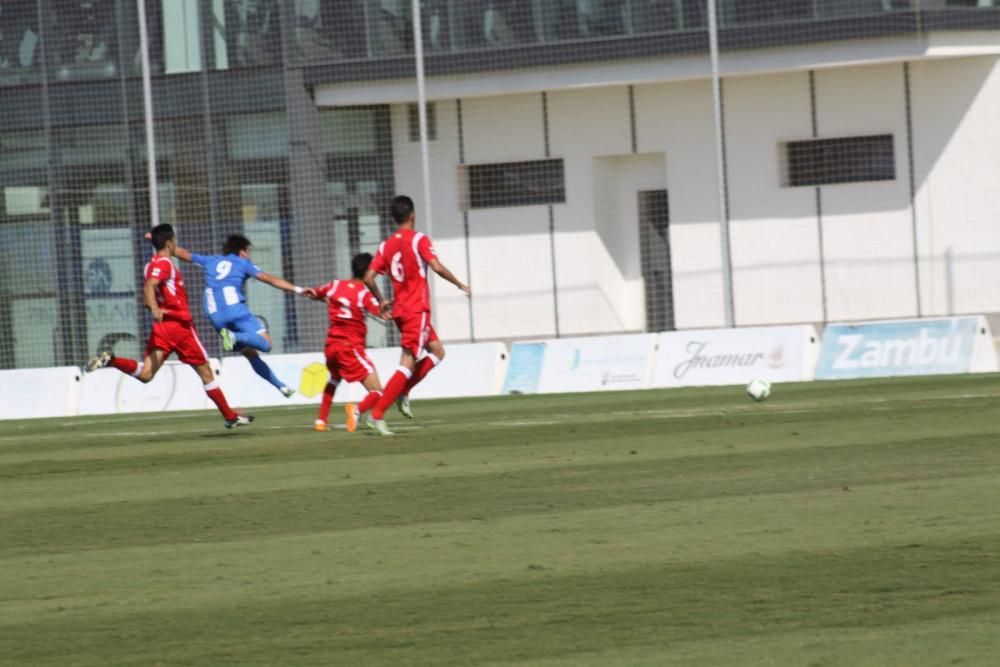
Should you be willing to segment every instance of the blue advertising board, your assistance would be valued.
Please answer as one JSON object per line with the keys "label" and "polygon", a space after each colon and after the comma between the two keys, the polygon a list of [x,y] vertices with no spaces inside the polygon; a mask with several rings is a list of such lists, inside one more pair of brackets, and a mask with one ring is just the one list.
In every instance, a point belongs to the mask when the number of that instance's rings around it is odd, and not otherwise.
{"label": "blue advertising board", "polygon": [[975,317],[915,320],[862,324],[834,324],[826,327],[815,375],[816,379],[839,379],[894,376],[962,373],[970,371],[977,321]]}
{"label": "blue advertising board", "polygon": [[528,394],[536,392],[540,378],[545,351],[545,343],[514,343],[511,348],[510,359],[502,394]]}

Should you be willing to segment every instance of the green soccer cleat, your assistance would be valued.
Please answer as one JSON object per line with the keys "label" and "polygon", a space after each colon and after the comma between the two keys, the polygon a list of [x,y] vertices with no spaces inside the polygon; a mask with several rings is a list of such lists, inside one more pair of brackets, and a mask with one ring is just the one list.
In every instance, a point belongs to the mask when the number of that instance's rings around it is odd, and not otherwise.
{"label": "green soccer cleat", "polygon": [[393,431],[390,430],[383,419],[374,419],[370,416],[366,418],[365,423],[368,428],[383,436],[391,436],[395,435]]}
{"label": "green soccer cleat", "polygon": [[405,418],[410,419],[414,418],[409,398],[407,395],[402,395],[396,400],[396,405],[399,411]]}
{"label": "green soccer cleat", "polygon": [[87,371],[90,372],[98,370],[98,369],[107,367],[110,363],[113,356],[109,351],[103,351],[97,356],[91,358],[87,364]]}
{"label": "green soccer cleat", "polygon": [[237,343],[234,333],[230,330],[226,328],[222,328],[219,332],[222,339],[222,346],[225,351],[232,351]]}

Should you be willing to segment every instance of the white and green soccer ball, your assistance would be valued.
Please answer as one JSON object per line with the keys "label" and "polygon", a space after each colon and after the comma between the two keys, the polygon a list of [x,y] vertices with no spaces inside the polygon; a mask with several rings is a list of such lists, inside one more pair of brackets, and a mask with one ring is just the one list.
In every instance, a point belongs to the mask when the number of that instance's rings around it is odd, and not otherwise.
{"label": "white and green soccer ball", "polygon": [[761,379],[754,379],[749,382],[746,387],[746,393],[753,401],[763,401],[767,399],[771,392],[771,385],[769,381]]}

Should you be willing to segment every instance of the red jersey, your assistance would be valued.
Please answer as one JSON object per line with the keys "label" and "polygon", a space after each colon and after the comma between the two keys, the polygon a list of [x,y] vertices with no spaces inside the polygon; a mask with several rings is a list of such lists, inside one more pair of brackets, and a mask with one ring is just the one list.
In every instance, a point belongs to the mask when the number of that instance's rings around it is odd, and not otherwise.
{"label": "red jersey", "polygon": [[325,298],[329,305],[329,329],[326,342],[336,342],[353,347],[364,348],[367,329],[365,318],[366,311],[377,317],[380,313],[378,302],[361,280],[335,280],[315,289],[318,295]]}
{"label": "red jersey", "polygon": [[430,312],[430,297],[427,279],[427,267],[429,262],[437,258],[429,237],[422,233],[409,229],[400,229],[384,241],[379,247],[370,268],[380,274],[389,274],[393,283],[394,298],[392,314],[394,318],[418,315],[423,312]]}
{"label": "red jersey", "polygon": [[144,271],[145,280],[156,279],[160,281],[155,290],[157,304],[164,312],[164,320],[188,323],[193,321],[190,311],[183,277],[180,271],[169,258],[155,254],[150,262],[146,264]]}

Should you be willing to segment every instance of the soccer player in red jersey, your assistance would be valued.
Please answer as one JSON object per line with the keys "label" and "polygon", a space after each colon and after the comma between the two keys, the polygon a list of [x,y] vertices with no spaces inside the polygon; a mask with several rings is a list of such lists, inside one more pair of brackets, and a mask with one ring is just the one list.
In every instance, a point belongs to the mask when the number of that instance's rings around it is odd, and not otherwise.
{"label": "soccer player in red jersey", "polygon": [[176,352],[181,361],[191,366],[202,380],[206,393],[223,415],[226,428],[248,425],[254,417],[241,415],[232,410],[216,380],[207,359],[207,354],[195,330],[182,275],[171,260],[177,247],[173,227],[162,223],[151,230],[150,237],[155,253],[144,269],[145,282],[143,290],[144,302],[151,312],[154,322],[142,363],[128,358],[116,357],[106,350],[88,362],[88,371],[110,366],[145,383],[150,382],[171,353]]}
{"label": "soccer player in red jersey", "polygon": [[366,354],[365,345],[367,330],[365,319],[366,312],[376,317],[383,318],[379,303],[362,281],[372,260],[371,253],[361,253],[352,259],[352,280],[334,280],[314,289],[316,299],[328,302],[329,311],[329,328],[324,351],[330,378],[325,388],[315,424],[315,431],[325,431],[333,396],[340,381],[361,382],[369,392],[359,404],[349,404],[345,406],[347,431],[355,432],[360,415],[373,408],[382,395],[382,388],[375,367]]}
{"label": "soccer player in red jersey", "polygon": [[391,201],[391,214],[398,227],[396,231],[380,245],[373,261],[363,280],[381,304],[383,300],[375,282],[376,274],[389,274],[393,286],[392,317],[401,335],[401,356],[400,365],[387,384],[382,396],[375,405],[366,424],[383,435],[392,435],[383,419],[386,409],[396,401],[404,417],[412,418],[408,396],[411,389],[418,383],[444,358],[445,350],[431,323],[429,286],[427,280],[428,266],[467,295],[471,294],[469,287],[457,279],[438,259],[429,237],[415,230],[414,203],[410,197],[401,194]]}

